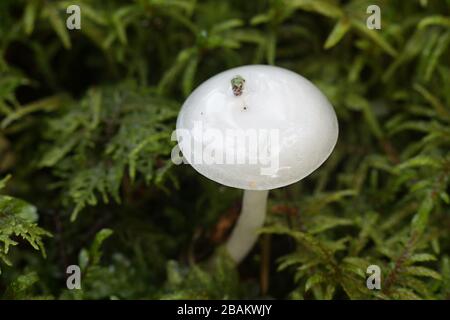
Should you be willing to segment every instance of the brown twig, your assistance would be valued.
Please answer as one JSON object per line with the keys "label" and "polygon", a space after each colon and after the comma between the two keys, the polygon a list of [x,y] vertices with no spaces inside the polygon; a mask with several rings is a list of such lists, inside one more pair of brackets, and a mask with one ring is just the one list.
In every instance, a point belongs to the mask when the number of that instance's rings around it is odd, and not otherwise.
{"label": "brown twig", "polygon": [[388,275],[386,279],[385,283],[383,287],[383,291],[385,294],[389,294],[391,289],[393,285],[397,280],[398,277],[402,270],[405,263],[411,255],[414,249],[415,244],[417,240],[417,234],[413,234],[409,240],[405,248],[402,253],[396,261],[394,267]]}
{"label": "brown twig", "polygon": [[400,162],[400,158],[398,152],[392,144],[387,138],[382,138],[380,141],[381,146],[384,151],[386,154],[389,160],[392,164],[397,164]]}
{"label": "brown twig", "polygon": [[270,263],[271,249],[271,238],[270,234],[265,234],[261,236],[261,252],[260,275],[260,285],[261,295],[264,296],[267,294],[269,286]]}

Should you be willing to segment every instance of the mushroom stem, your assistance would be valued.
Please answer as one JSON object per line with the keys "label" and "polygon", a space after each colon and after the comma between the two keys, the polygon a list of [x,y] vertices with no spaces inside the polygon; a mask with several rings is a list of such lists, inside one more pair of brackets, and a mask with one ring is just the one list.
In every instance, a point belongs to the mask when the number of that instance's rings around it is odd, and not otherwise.
{"label": "mushroom stem", "polygon": [[257,230],[263,226],[265,220],[267,200],[269,190],[244,190],[243,202],[240,216],[232,233],[226,244],[226,247],[229,254],[236,263],[240,263],[243,259],[253,247],[258,237]]}

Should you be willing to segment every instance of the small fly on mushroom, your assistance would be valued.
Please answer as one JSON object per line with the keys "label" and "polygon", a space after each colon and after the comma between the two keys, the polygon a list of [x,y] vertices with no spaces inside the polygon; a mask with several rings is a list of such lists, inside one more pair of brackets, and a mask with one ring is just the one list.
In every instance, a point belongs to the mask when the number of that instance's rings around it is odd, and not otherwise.
{"label": "small fly on mushroom", "polygon": [[239,75],[237,75],[231,80],[232,90],[234,95],[237,96],[241,96],[242,94],[245,82],[245,79]]}

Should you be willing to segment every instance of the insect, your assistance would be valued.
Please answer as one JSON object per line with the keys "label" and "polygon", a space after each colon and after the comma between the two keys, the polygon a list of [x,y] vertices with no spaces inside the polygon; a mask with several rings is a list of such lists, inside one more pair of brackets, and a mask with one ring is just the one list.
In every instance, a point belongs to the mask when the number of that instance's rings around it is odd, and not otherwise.
{"label": "insect", "polygon": [[245,79],[239,75],[236,75],[231,81],[231,82],[233,93],[235,96],[239,96],[242,94],[244,85],[245,83]]}

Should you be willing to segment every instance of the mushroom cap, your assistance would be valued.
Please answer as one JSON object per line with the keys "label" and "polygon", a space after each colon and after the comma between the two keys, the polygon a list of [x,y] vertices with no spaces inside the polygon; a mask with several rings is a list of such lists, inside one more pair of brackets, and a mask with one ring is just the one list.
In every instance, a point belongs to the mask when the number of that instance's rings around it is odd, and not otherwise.
{"label": "mushroom cap", "polygon": [[[227,70],[212,77],[196,88],[186,100],[179,113],[177,121],[177,134],[178,144],[184,158],[200,173],[210,179],[230,187],[252,190],[267,190],[285,186],[297,182],[315,171],[330,155],[337,141],[338,133],[338,122],[333,107],[316,86],[302,76],[283,68],[265,65],[248,65]],[[232,85],[232,80],[239,76],[245,80],[241,94],[237,96]]]}

